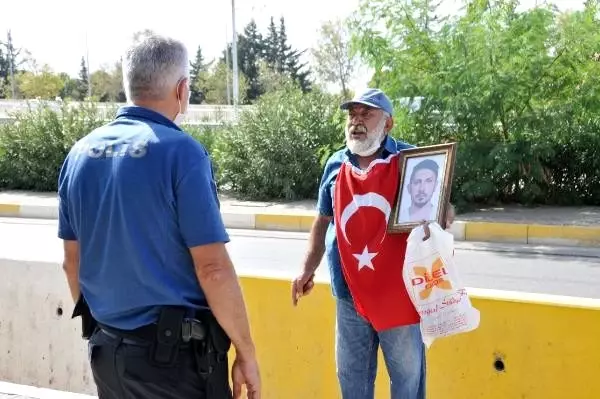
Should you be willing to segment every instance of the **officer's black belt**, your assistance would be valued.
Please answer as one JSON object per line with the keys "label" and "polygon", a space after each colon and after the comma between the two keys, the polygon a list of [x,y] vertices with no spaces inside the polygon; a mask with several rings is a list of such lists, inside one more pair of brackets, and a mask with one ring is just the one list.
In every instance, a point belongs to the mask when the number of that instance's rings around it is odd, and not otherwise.
{"label": "officer's black belt", "polygon": [[[99,326],[103,333],[114,339],[120,339],[124,344],[142,345],[151,343],[156,341],[158,324],[152,324],[132,330],[124,330],[118,329],[101,324]],[[192,340],[202,341],[206,338],[207,332],[207,327],[202,321],[195,319],[187,318],[183,320],[181,328],[181,341],[186,343]]]}

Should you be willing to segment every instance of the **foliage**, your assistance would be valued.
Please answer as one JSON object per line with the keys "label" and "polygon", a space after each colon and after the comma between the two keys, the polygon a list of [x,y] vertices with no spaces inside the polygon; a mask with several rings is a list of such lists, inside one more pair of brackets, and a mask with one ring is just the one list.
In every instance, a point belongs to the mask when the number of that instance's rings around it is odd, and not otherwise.
{"label": "foliage", "polygon": [[316,90],[303,95],[301,88],[287,82],[283,87],[262,96],[251,110],[242,113],[238,124],[221,131],[213,155],[217,165],[219,182],[220,187],[242,196],[247,199],[269,199],[280,198],[289,200],[307,198],[312,198],[316,195],[318,184],[322,171],[320,160],[321,151],[341,139],[343,118],[339,108],[340,99]]}
{"label": "foliage", "polygon": [[[290,79],[282,79],[280,87],[262,97],[253,109],[241,111],[239,123],[230,126],[184,125],[182,129],[204,145],[214,162],[216,174],[220,188],[248,198],[261,199],[272,198],[296,199],[314,197],[325,159],[343,140],[343,115],[339,109],[340,98],[315,90],[305,95]],[[59,108],[46,102],[14,115],[15,122],[0,125],[0,188],[42,191],[54,191],[61,164],[72,145],[79,139],[112,117],[111,113],[104,114],[91,103],[85,102],[76,105],[65,103]]]}
{"label": "foliage", "polygon": [[65,103],[60,109],[52,109],[51,105],[43,104],[36,107],[14,115],[15,122],[0,125],[0,188],[40,191],[55,191],[60,168],[69,150],[77,140],[104,123],[100,113],[92,103],[83,103],[76,108]]}
{"label": "foliage", "polygon": [[17,79],[20,93],[29,98],[39,98],[43,100],[53,100],[60,94],[64,87],[65,83],[60,77],[52,72],[46,65],[39,73],[25,72],[18,74]]}
{"label": "foliage", "polygon": [[106,66],[92,73],[90,77],[92,88],[92,97],[96,99],[100,102],[118,102],[122,103],[126,101],[122,78],[122,62],[116,62],[111,69]]}
{"label": "foliage", "polygon": [[[261,83],[264,79],[261,73],[261,65],[266,65],[270,71],[288,77],[305,92],[309,91],[311,87],[310,76],[311,72],[307,65],[300,62],[300,58],[305,51],[295,50],[288,44],[285,21],[282,16],[278,27],[276,24],[272,16],[265,37],[260,33],[254,19],[245,27],[243,33],[237,35],[237,54],[240,76],[244,76],[250,84],[246,87],[247,102],[253,102],[268,90]],[[229,43],[220,62],[226,63],[227,58],[232,62],[231,43]]]}
{"label": "foliage", "polygon": [[183,125],[182,129],[189,134],[198,141],[205,147],[209,154],[212,154],[215,147],[220,134],[223,129],[224,128],[206,125]]}
{"label": "foliage", "polygon": [[[353,22],[353,46],[374,71],[371,84],[384,89],[396,104],[394,135],[414,144],[423,145],[453,141],[459,143],[452,200],[460,206],[473,203],[574,204],[600,204],[600,49],[600,25],[598,0],[587,1],[584,11],[563,13],[545,5],[518,12],[516,0],[472,0],[458,16],[446,17],[432,0],[364,0]],[[343,144],[343,115],[338,106],[342,98],[304,87],[291,66],[299,53],[289,47],[282,20],[279,27],[273,22],[263,37],[252,22],[239,37],[240,95],[242,102],[255,102],[251,109],[242,111],[237,125],[214,127],[199,125],[185,126],[185,130],[205,146],[214,160],[219,187],[249,199],[289,199],[314,198],[325,160]],[[78,109],[66,105],[55,111],[49,105],[17,115],[17,123],[0,126],[0,188],[55,191],[58,170],[69,148],[80,137],[104,122],[100,112],[86,102]],[[219,60],[207,68],[199,51],[193,65],[195,94],[203,94],[207,103],[226,103],[226,80],[231,68]],[[64,97],[79,98],[78,80],[58,73],[55,80],[35,68],[31,71],[16,70],[20,83],[15,92],[22,94],[34,89],[43,91],[29,94],[49,98],[56,89]],[[123,101],[120,63],[115,68],[91,73],[92,96],[101,101]],[[7,78],[7,60],[17,52],[0,45],[0,95],[9,95],[12,89]]]}
{"label": "foliage", "polygon": [[[593,58],[600,36],[597,1],[589,1],[582,12],[562,13],[547,5],[517,12],[518,2],[509,0],[470,1],[462,14],[450,19],[440,19],[441,11],[425,0],[374,0],[364,2],[354,24],[354,44],[361,55],[375,71],[372,81],[391,96],[399,110],[401,131],[398,127],[394,133],[418,145],[455,141],[460,143],[453,196],[457,203],[488,202],[599,204],[600,117],[596,111],[600,105],[600,67]],[[400,98],[421,99],[420,108],[414,113],[400,107]]]}
{"label": "foliage", "polygon": [[[9,29],[5,41],[0,40],[0,81],[5,88],[1,94],[0,92],[0,98],[13,97],[13,87],[11,79],[11,69],[15,78],[18,73],[23,71],[20,67],[28,61],[29,61],[29,53],[21,48],[15,47],[11,32]],[[14,86],[14,94],[16,95],[17,90],[16,83]],[[10,90],[6,90],[6,86],[10,88]],[[24,51],[24,55],[20,54]]]}
{"label": "foliage", "polygon": [[88,95],[90,82],[89,81],[90,79],[86,62],[85,57],[81,57],[81,64],[78,82],[78,90],[79,96],[78,100],[84,100]]}
{"label": "foliage", "polygon": [[211,64],[212,63],[205,63],[204,58],[201,47],[199,46],[196,53],[195,60],[190,63],[190,87],[191,91],[190,96],[190,104],[199,104],[203,103],[206,97],[202,85],[202,79],[205,78],[206,73]]}
{"label": "foliage", "polygon": [[312,54],[315,60],[315,69],[317,74],[323,82],[338,85],[341,87],[343,97],[347,99],[350,98],[348,85],[356,66],[356,60],[354,56],[351,52],[349,37],[346,25],[343,21],[338,20],[325,22],[321,27],[319,32],[320,36],[318,46],[312,50]]}
{"label": "foliage", "polygon": [[[228,102],[227,91],[229,78],[229,85],[231,88],[232,82],[232,76],[227,76],[228,70],[225,63],[219,62],[210,70],[205,72],[200,72],[195,83],[195,90],[204,94],[204,100],[206,104],[227,104]],[[248,84],[246,77],[240,73],[238,82],[239,86],[239,95],[240,103],[245,103]]]}
{"label": "foliage", "polygon": [[[101,102],[126,102],[122,80],[122,66],[120,60],[111,67],[103,66],[94,72],[88,71],[85,57],[81,57],[78,77],[70,77],[67,73],[61,72],[54,73],[48,67],[38,68],[36,60],[28,56],[21,56],[22,49],[15,48],[9,31],[7,42],[0,41],[0,98],[12,97],[9,66],[12,59],[16,80],[14,98],[34,99],[32,98],[53,99],[60,96],[63,100],[72,100],[81,101],[85,99]],[[300,62],[303,51],[293,49],[288,43],[285,22],[282,17],[278,26],[271,17],[271,24],[265,37],[258,31],[255,21],[251,21],[237,38],[239,75],[239,96],[241,104],[249,104],[257,99],[274,85],[270,82],[267,88],[264,84],[266,78],[261,72],[261,63],[268,65],[268,74],[274,72],[289,77],[305,91],[310,90],[310,71],[306,64]],[[232,74],[231,42],[222,53],[229,55],[228,64],[224,58],[205,63],[201,46],[197,48],[195,56],[190,64],[191,104],[228,104],[227,77],[229,77],[231,96]],[[147,29],[133,33],[132,40],[136,41],[155,32]],[[88,96],[88,89],[91,84],[91,96]]]}

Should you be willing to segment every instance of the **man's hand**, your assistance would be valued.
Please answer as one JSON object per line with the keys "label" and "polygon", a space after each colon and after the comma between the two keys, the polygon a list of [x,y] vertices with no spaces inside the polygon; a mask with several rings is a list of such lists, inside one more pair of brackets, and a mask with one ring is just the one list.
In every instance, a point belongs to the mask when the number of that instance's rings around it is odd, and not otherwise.
{"label": "man's hand", "polygon": [[[446,215],[446,223],[445,230],[449,229],[454,221],[455,217],[455,209],[454,205],[450,204],[449,203],[448,209]],[[430,238],[430,231],[429,226],[430,222],[425,220],[424,220],[422,221],[421,221],[420,225],[422,225],[424,229],[424,234],[423,241],[425,241]]]}
{"label": "man's hand", "polygon": [[312,273],[305,272],[292,281],[292,297],[293,305],[296,306],[300,297],[310,294],[310,293],[314,287],[314,278],[315,274]]}
{"label": "man's hand", "polygon": [[242,386],[245,385],[248,399],[261,399],[261,382],[258,364],[255,358],[247,359],[243,358],[236,354],[236,358],[232,366],[233,398],[237,399],[241,398],[242,390]]}
{"label": "man's hand", "polygon": [[309,248],[303,264],[303,271],[300,276],[293,280],[292,285],[292,301],[294,306],[296,306],[300,297],[309,294],[314,287],[314,274],[322,259],[325,249],[325,236],[332,217],[319,215],[314,220],[309,237]]}

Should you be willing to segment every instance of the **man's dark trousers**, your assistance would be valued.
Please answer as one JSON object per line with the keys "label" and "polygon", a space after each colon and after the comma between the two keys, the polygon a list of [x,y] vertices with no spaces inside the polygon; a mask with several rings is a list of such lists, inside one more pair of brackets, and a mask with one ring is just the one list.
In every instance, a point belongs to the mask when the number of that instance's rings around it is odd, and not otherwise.
{"label": "man's dark trousers", "polygon": [[[89,358],[95,382],[97,387],[99,399],[152,399],[156,398],[169,399],[213,399],[207,392],[207,381],[199,374],[193,349],[191,344],[181,344],[175,364],[171,366],[159,366],[151,363],[149,353],[151,345],[143,341],[136,341],[122,338],[109,332],[97,329],[89,341]],[[211,384],[224,384],[224,388],[229,392],[228,397],[214,399],[227,399],[232,398],[227,375],[211,376]],[[221,379],[215,382],[215,377]]]}

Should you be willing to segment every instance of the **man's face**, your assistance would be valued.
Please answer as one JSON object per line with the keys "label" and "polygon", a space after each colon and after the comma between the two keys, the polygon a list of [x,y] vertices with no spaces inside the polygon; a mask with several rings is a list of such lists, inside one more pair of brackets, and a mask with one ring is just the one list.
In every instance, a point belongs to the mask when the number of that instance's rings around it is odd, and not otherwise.
{"label": "man's face", "polygon": [[409,185],[409,194],[410,192],[413,206],[422,207],[429,203],[436,187],[436,175],[431,169],[420,169],[415,174]]}
{"label": "man's face", "polygon": [[376,145],[380,144],[385,133],[386,123],[386,119],[382,110],[358,104],[350,105],[346,126],[346,137],[347,145],[351,152],[360,154]]}

